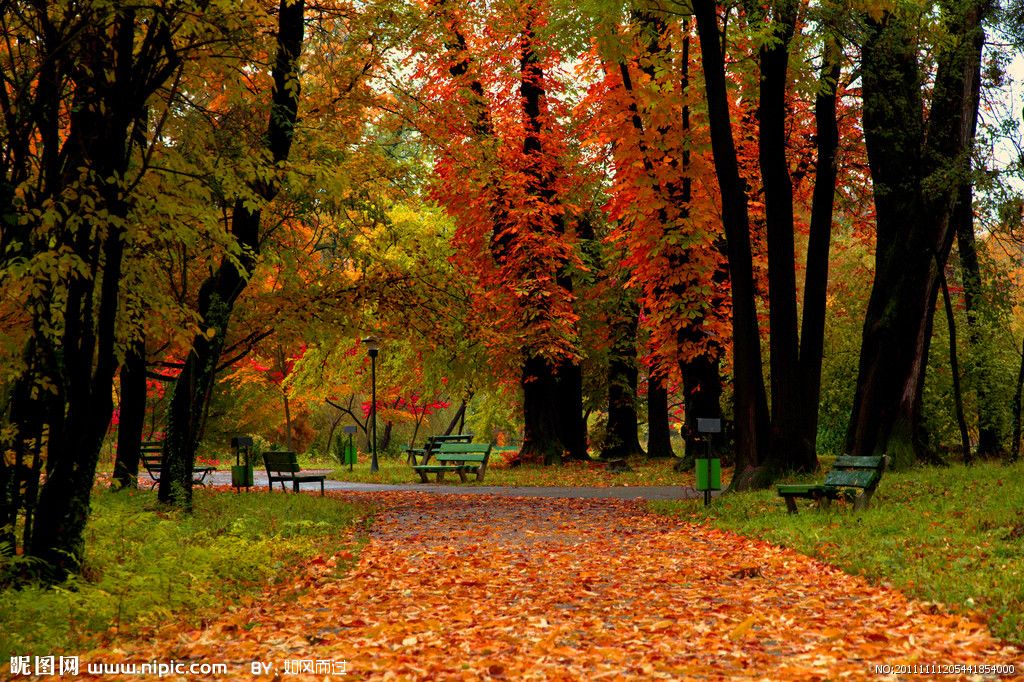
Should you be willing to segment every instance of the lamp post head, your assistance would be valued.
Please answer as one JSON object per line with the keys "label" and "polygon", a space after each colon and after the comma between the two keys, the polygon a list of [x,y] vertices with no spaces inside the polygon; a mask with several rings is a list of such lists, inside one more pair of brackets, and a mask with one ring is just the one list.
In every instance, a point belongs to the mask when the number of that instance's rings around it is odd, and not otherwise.
{"label": "lamp post head", "polygon": [[369,357],[374,358],[378,355],[379,349],[378,341],[376,337],[372,335],[362,338],[361,342],[366,346]]}

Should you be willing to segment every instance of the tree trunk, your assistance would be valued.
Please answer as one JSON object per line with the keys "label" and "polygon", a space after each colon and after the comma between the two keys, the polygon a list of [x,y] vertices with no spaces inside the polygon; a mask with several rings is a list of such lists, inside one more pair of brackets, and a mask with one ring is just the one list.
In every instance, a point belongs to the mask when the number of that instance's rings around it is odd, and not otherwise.
{"label": "tree trunk", "polygon": [[714,0],[694,0],[693,7],[701,50],[713,158],[722,199],[722,214],[726,237],[732,297],[733,378],[736,473],[730,487],[739,490],[762,486],[767,483],[762,466],[768,459],[768,416],[762,369],[759,329],[757,319],[746,191],[746,183],[740,175],[732,132],[725,75],[725,61]]}
{"label": "tree trunk", "polygon": [[[205,406],[211,395],[217,367],[235,301],[247,284],[259,254],[261,209],[253,207],[251,202],[237,199],[232,218],[232,235],[242,249],[236,258],[223,258],[217,271],[202,284],[199,299],[199,313],[202,320],[201,329],[212,330],[212,335],[198,334],[173,389],[164,446],[163,465],[159,488],[159,501],[190,508],[192,497],[192,473]],[[270,155],[276,165],[287,160],[291,147],[293,131],[296,122],[300,90],[298,62],[303,46],[304,0],[281,0],[278,17],[277,52],[272,72],[274,84],[266,141]],[[280,190],[279,181],[260,181],[254,189],[264,202],[270,202]]]}
{"label": "tree trunk", "polygon": [[120,398],[117,449],[114,467],[112,488],[116,489],[133,488],[137,487],[140,457],[140,449],[145,421],[147,396],[145,342],[141,339],[135,339],[126,353],[124,363],[120,370]]}
{"label": "tree trunk", "polygon": [[955,318],[947,282],[944,271],[940,271],[940,283],[949,336],[949,343],[950,365],[954,398],[955,414],[961,439],[962,459],[965,464],[972,464],[971,446],[963,403],[960,379],[960,372],[957,354],[957,342]]}
{"label": "tree trunk", "polygon": [[[968,344],[974,357],[973,363],[969,363],[967,373],[969,385],[973,386],[977,396],[978,442],[977,453],[979,457],[1000,457],[1006,454],[1003,445],[1004,426],[997,403],[990,398],[990,388],[993,372],[989,354],[985,352],[985,337],[982,320],[985,301],[983,294],[981,270],[978,259],[975,234],[973,204],[973,186],[969,177],[960,182],[956,206],[953,213],[960,264],[968,328]],[[977,60],[974,65],[971,111],[971,135],[976,134],[980,99],[981,75],[981,61]]]}
{"label": "tree trunk", "polygon": [[[66,151],[60,186],[76,188],[79,205],[69,211],[82,221],[62,225],[57,243],[79,257],[87,273],[70,273],[64,282],[63,311],[59,341],[49,337],[59,348],[60,362],[52,365],[59,373],[50,379],[61,386],[63,402],[49,412],[45,483],[41,490],[27,554],[42,561],[48,567],[46,579],[57,583],[80,568],[84,546],[84,532],[99,453],[111,419],[117,319],[126,236],[124,226],[130,207],[122,182],[131,165],[133,143],[146,138],[146,99],[166,82],[180,65],[170,33],[173,22],[140,20],[135,8],[117,6],[107,14],[97,14],[80,35],[81,57],[72,69],[73,97],[70,108],[68,138],[62,151]],[[144,32],[148,50],[135,50],[139,31]],[[87,179],[81,176],[83,166],[91,171]]]}
{"label": "tree trunk", "polygon": [[[913,29],[892,14],[885,13],[880,20],[868,18],[868,36],[863,47],[864,132],[873,181],[878,231],[875,276],[864,324],[858,380],[845,450],[854,455],[889,454],[896,466],[907,466],[915,459],[932,458],[922,434],[920,404],[935,304],[938,292],[940,268],[944,267],[954,236],[951,219],[960,177],[965,177],[973,138],[970,124],[975,60],[980,59],[981,9],[972,2],[963,13],[949,18],[950,34],[964,38],[940,56],[927,129],[924,122],[917,45],[911,38]],[[950,174],[959,179],[950,188]]]}
{"label": "tree trunk", "polygon": [[833,217],[839,136],[836,114],[838,83],[841,74],[840,49],[834,39],[826,38],[819,90],[815,104],[815,114],[817,138],[815,183],[812,201],[805,279],[802,323],[800,339],[800,400],[805,409],[801,432],[797,446],[816,458],[816,441],[820,407],[821,374],[823,358],[830,243]]}
{"label": "tree trunk", "polygon": [[787,139],[786,122],[787,115],[786,98],[789,46],[795,30],[797,5],[793,1],[776,2],[775,35],[759,51],[761,77],[758,109],[759,127],[759,162],[765,200],[767,236],[770,340],[771,446],[774,461],[784,470],[810,472],[817,468],[816,454],[804,446],[802,426],[806,411],[801,399],[799,375],[799,348],[795,269],[793,190],[786,150]]}
{"label": "tree trunk", "polygon": [[550,363],[542,357],[530,356],[524,364],[521,383],[523,392],[524,436],[522,448],[516,460],[523,463],[540,463],[548,465],[561,463],[566,449],[561,439],[559,419],[562,409],[559,403],[560,388],[558,384],[559,379]]}
{"label": "tree trunk", "polygon": [[608,420],[605,439],[601,451],[601,457],[607,459],[617,459],[644,454],[639,441],[637,402],[638,371],[636,342],[639,319],[639,308],[635,301],[627,300],[613,312],[609,327],[612,340],[608,364]]}
{"label": "tree trunk", "polygon": [[671,434],[669,416],[669,400],[668,391],[662,382],[650,372],[647,379],[647,393],[648,431],[647,456],[651,458],[670,458],[675,456],[671,442]]}

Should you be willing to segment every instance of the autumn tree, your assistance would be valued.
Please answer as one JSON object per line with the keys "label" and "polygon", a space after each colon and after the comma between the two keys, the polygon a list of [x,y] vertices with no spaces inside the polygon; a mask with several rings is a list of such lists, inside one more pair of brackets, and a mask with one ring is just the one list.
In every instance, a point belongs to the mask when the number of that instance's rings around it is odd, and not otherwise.
{"label": "autumn tree", "polygon": [[[120,356],[118,331],[122,280],[141,183],[160,132],[167,100],[159,97],[190,57],[218,42],[231,22],[216,4],[201,2],[168,7],[142,4],[129,7],[99,3],[20,7],[4,15],[4,142],[13,162],[4,184],[13,192],[18,220],[4,224],[4,275],[25,288],[29,331],[5,420],[5,449],[14,452],[15,468],[28,461],[36,477],[45,459],[46,477],[31,524],[26,517],[26,551],[49,567],[46,578],[56,580],[78,568],[98,454],[112,414],[112,381]],[[4,463],[2,481],[5,492],[20,486]],[[15,519],[5,493],[4,524]]]}
{"label": "autumn tree", "polygon": [[251,184],[251,194],[235,199],[231,221],[231,231],[238,244],[239,254],[224,257],[219,267],[202,285],[199,296],[200,333],[194,337],[191,350],[174,386],[165,436],[163,466],[159,488],[159,500],[191,507],[192,467],[198,445],[203,413],[208,402],[235,301],[245,287],[259,255],[262,206],[275,198],[281,189],[280,166],[289,158],[298,112],[300,90],[298,65],[303,45],[305,7],[304,0],[282,1],[279,7],[274,61],[272,69],[273,88],[264,142],[271,170]]}
{"label": "autumn tree", "polygon": [[[440,26],[440,45],[426,49],[439,51],[440,59],[423,64],[429,98],[447,110],[437,123],[450,126],[443,130],[426,129],[427,136],[440,146],[438,196],[457,220],[458,264],[480,275],[474,304],[509,337],[500,340],[521,356],[516,361],[523,396],[524,442],[520,460],[553,463],[565,457],[586,457],[586,434],[582,405],[582,377],[571,267],[578,261],[573,248],[578,219],[569,200],[571,181],[564,140],[554,108],[559,103],[552,89],[556,84],[549,76],[554,54],[541,40],[549,9],[541,4],[529,4],[503,15],[490,14],[483,20],[495,22],[484,35],[494,40],[487,48],[501,51],[477,55],[471,48],[464,9],[443,2],[433,5],[433,15]],[[515,57],[500,73],[517,75],[494,83],[499,92],[491,93],[484,81],[479,63],[503,59],[508,54],[500,40],[512,40]]]}

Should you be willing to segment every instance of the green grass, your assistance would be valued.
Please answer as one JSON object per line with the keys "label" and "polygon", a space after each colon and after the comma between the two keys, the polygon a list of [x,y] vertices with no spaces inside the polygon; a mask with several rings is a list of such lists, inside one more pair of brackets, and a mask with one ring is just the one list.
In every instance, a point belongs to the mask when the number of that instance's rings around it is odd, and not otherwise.
{"label": "green grass", "polygon": [[[996,635],[1018,643],[1024,643],[1024,463],[1008,466],[985,463],[973,467],[925,468],[885,474],[868,510],[854,515],[846,504],[834,503],[832,511],[818,512],[801,499],[799,515],[786,515],[784,501],[773,491],[724,495],[706,509],[698,502],[651,502],[652,510],[706,523],[790,547],[878,583],[886,583],[922,600],[943,603],[956,612],[980,612]],[[798,480],[820,480],[821,476]]]}
{"label": "green grass", "polygon": [[[694,483],[693,471],[679,473],[672,470],[676,459],[650,460],[642,456],[629,459],[630,472],[612,472],[598,462],[574,462],[563,465],[549,467],[530,465],[512,468],[504,465],[502,453],[492,453],[483,482],[476,482],[474,476],[470,474],[468,483],[462,484],[456,474],[446,474],[446,482],[461,485],[486,485],[519,487],[530,486],[563,486],[580,487],[680,485],[691,487]],[[360,454],[360,459],[351,472],[346,467],[338,467],[337,463],[309,463],[309,467],[334,467],[330,477],[335,480],[370,483],[407,484],[419,482],[419,477],[402,458],[379,458],[379,472],[369,472],[369,458]],[[429,478],[432,483],[437,476],[430,474]]]}
{"label": "green grass", "polygon": [[314,496],[255,493],[240,495],[195,491],[193,515],[159,509],[154,494],[148,492],[112,493],[98,489],[93,494],[93,513],[87,528],[86,553],[82,576],[56,589],[30,588],[0,591],[0,662],[12,655],[45,655],[74,654],[172,618],[198,621],[204,614],[232,603],[245,594],[258,594],[268,585],[286,579],[297,562],[319,554],[328,556],[344,547],[354,551],[351,536],[341,532],[370,512],[368,508]]}

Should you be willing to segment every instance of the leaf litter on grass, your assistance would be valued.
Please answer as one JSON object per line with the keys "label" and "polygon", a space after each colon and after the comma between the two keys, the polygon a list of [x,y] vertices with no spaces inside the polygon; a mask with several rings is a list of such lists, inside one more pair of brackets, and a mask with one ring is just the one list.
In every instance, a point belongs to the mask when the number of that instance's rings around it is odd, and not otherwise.
{"label": "leaf litter on grass", "polygon": [[[118,654],[127,659],[226,662],[239,678],[248,678],[252,660],[271,663],[278,675],[293,661],[346,661],[346,679],[866,679],[878,679],[874,665],[983,664],[1023,665],[1021,650],[993,639],[984,624],[950,614],[788,550],[731,533],[650,513],[637,502],[386,493],[348,496],[373,499],[380,511],[359,562],[341,577],[333,568],[343,557],[324,557],[305,563],[285,585],[226,613],[200,630],[171,622],[147,640],[127,644]],[[308,679],[343,679],[320,672]]]}

